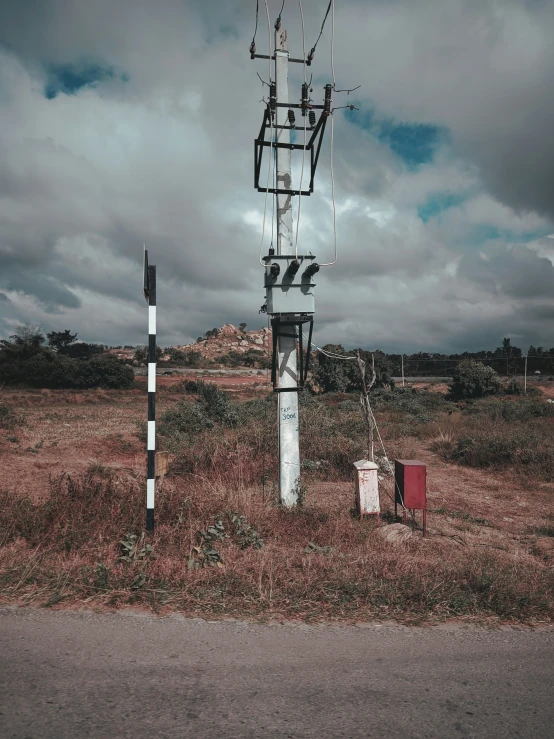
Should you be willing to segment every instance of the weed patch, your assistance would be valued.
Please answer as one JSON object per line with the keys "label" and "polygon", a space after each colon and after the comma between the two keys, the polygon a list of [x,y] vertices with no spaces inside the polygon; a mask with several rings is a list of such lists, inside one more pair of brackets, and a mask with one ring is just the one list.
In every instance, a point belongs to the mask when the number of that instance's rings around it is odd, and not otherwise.
{"label": "weed patch", "polygon": [[17,413],[8,405],[4,403],[0,403],[0,429],[6,429],[10,430],[21,423],[21,420],[18,413]]}
{"label": "weed patch", "polygon": [[50,500],[36,504],[4,492],[0,494],[0,585],[4,599],[25,597],[25,601],[51,605],[80,599],[115,606],[137,602],[155,610],[171,606],[190,613],[266,617],[272,614],[305,619],[345,619],[397,618],[414,622],[456,616],[492,616],[512,621],[554,618],[554,573],[540,559],[515,560],[502,551],[488,552],[461,547],[437,552],[416,537],[400,549],[381,541],[374,522],[353,520],[346,506],[312,505],[308,497],[304,509],[279,509],[252,490],[186,484],[164,488],[157,497],[156,534],[150,539],[143,538],[144,486],[131,481],[88,473],[75,479],[65,475],[53,480]]}

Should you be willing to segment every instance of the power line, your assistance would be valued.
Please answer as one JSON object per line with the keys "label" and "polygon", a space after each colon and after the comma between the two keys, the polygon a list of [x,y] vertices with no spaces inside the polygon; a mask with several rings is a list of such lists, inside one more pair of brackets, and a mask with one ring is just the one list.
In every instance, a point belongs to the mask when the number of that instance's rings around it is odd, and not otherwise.
{"label": "power line", "polygon": [[330,0],[321,26],[320,32],[316,41],[309,54],[308,59],[309,64],[313,60],[316,48],[319,41],[322,35],[327,18],[329,14],[331,8],[334,3],[334,0]]}
{"label": "power line", "polygon": [[[302,0],[298,0],[301,19],[302,35],[302,57],[304,61],[303,65],[304,85],[304,90],[307,86],[306,75],[305,35],[304,18],[302,4]],[[302,187],[304,172],[305,156],[307,140],[307,112],[304,108],[303,112],[304,120],[304,146],[302,152],[302,159],[300,181],[299,191],[302,192]],[[295,259],[298,260],[298,240],[301,209],[302,196],[298,195],[298,206],[295,241]]]}
{"label": "power line", "polygon": [[275,29],[279,31],[280,26],[282,13],[285,5],[286,0],[283,0],[282,4],[281,9],[275,23]]}
{"label": "power line", "polygon": [[[264,205],[261,240],[260,245],[259,262],[261,266],[265,268],[266,264],[262,261],[263,249],[263,245],[265,233],[265,227],[267,208],[267,201],[269,192],[271,175],[272,157],[270,157],[268,161],[268,173]],[[271,23],[268,5],[268,1],[265,0],[266,14],[267,15],[269,54],[269,81],[270,87],[272,82],[271,71]],[[272,114],[270,111],[270,136],[272,147],[273,149],[274,137],[274,131]],[[273,217],[272,219],[272,242],[273,240]],[[258,4],[257,6],[257,15],[258,13]]]}
{"label": "power line", "polygon": [[251,45],[250,50],[250,54],[254,54],[256,49],[255,44],[255,39],[257,31],[258,24],[259,6],[259,0],[256,0],[256,5],[255,24],[255,28]]}
{"label": "power line", "polygon": [[[333,215],[333,229],[334,251],[334,258],[332,262],[320,264],[320,267],[325,266],[333,266],[337,261],[337,241],[336,218],[335,186],[334,179],[334,119],[332,111],[331,112],[330,156],[330,166],[331,188]],[[332,6],[332,25],[331,48],[331,68],[333,83],[333,90],[336,86],[334,64],[334,0],[330,0],[329,6],[323,23],[320,35],[321,35],[329,10]]]}

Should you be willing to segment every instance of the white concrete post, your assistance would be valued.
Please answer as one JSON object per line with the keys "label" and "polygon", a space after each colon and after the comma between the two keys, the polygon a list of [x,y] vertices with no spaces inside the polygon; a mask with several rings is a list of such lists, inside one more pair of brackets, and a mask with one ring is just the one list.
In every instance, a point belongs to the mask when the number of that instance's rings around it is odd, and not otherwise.
{"label": "white concrete post", "polygon": [[[283,505],[290,507],[297,503],[297,491],[300,481],[299,425],[298,392],[281,392],[278,397],[279,449],[279,478],[280,500]],[[292,231],[292,195],[277,194],[277,255],[294,254]],[[297,384],[297,359],[296,338],[279,338],[278,357],[279,388],[295,388]],[[288,103],[288,59],[287,34],[285,30],[281,29],[275,32],[275,75],[277,103]],[[291,149],[277,148],[276,153],[277,187],[291,190]],[[288,109],[284,107],[276,107],[276,125],[288,125]],[[290,129],[277,129],[276,137],[279,143],[290,144]],[[287,332],[291,333],[295,329],[287,328]]]}

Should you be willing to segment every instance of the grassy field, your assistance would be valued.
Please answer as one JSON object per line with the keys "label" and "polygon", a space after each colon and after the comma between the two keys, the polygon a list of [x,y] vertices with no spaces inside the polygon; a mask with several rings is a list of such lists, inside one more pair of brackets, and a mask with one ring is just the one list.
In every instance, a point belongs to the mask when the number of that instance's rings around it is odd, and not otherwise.
{"label": "grassy field", "polygon": [[215,391],[189,392],[182,381],[161,383],[158,401],[160,448],[170,451],[170,468],[157,495],[156,532],[152,539],[143,538],[145,487],[145,386],[126,391],[2,391],[0,398],[0,449],[3,473],[0,488],[0,588],[2,601],[61,607],[80,604],[106,609],[131,604],[161,612],[178,609],[196,615],[247,617],[256,619],[440,621],[447,618],[534,623],[552,622],[554,612],[554,407],[539,390],[525,398],[504,396],[455,406],[440,393],[421,388],[374,394],[374,409],[389,458],[418,458],[428,465],[428,538],[422,539],[417,516],[412,536],[402,544],[385,541],[381,534],[393,520],[393,481],[384,471],[380,485],[384,527],[355,517],[352,463],[364,456],[364,422],[355,396],[302,396],[301,435],[303,467],[302,506],[291,512],[277,506],[275,396],[262,387],[236,386],[231,397]]}

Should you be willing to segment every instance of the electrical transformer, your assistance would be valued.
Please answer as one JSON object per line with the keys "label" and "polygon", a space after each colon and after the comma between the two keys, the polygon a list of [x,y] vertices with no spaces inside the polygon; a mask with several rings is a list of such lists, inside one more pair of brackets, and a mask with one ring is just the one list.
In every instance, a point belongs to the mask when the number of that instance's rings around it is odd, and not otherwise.
{"label": "electrical transformer", "polygon": [[319,266],[315,263],[313,255],[296,257],[292,255],[272,255],[265,258],[265,285],[267,305],[267,313],[271,315],[280,314],[313,314],[315,310],[313,275],[319,270]]}

